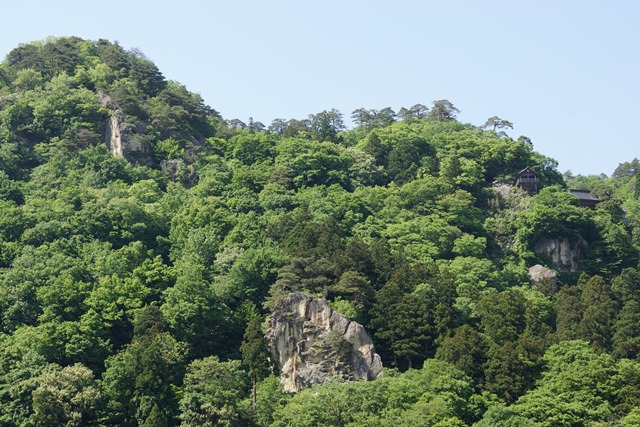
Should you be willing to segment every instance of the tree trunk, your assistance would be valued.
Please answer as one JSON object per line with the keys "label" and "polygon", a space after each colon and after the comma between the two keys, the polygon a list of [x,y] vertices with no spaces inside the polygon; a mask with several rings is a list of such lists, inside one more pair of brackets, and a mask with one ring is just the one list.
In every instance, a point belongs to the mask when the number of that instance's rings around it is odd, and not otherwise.
{"label": "tree trunk", "polygon": [[256,375],[253,375],[252,378],[252,402],[254,413],[256,409],[257,391],[257,380]]}

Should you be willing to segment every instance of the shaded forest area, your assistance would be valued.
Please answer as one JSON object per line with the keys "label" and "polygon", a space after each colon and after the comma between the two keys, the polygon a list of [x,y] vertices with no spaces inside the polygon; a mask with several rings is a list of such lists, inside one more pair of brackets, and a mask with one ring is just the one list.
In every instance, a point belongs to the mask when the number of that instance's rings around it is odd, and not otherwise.
{"label": "shaded forest area", "polygon": [[[116,43],[65,37],[17,46],[0,65],[0,425],[13,426],[581,426],[640,426],[640,227],[640,184],[637,160],[621,164],[611,177],[561,175],[555,161],[535,151],[529,138],[508,136],[512,123],[494,116],[479,126],[457,122],[457,107],[445,99],[400,109],[357,109],[350,115],[356,127],[347,130],[341,112],[329,109],[302,119],[276,119],[268,126],[256,121],[227,120],[179,83],[168,80],[139,50],[126,51]],[[366,326],[386,367],[382,377],[372,382],[332,382],[291,395],[283,392],[269,364],[261,328],[274,302],[291,292],[305,292],[326,298],[334,309]],[[542,239],[562,239],[581,246],[578,271],[560,271],[557,280],[532,284],[527,269],[538,263],[554,269],[553,261],[535,249]],[[541,191],[534,195],[494,183],[512,184],[515,175],[528,166],[539,174]],[[597,209],[582,209],[567,188],[586,188],[601,199]],[[117,123],[121,147],[116,156],[107,123]]]}

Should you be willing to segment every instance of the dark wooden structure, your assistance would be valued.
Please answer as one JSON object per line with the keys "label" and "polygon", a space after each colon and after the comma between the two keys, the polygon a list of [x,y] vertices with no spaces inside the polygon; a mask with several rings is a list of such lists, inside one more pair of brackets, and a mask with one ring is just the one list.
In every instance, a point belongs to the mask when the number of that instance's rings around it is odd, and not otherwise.
{"label": "dark wooden structure", "polygon": [[517,174],[515,182],[515,186],[525,191],[529,194],[538,194],[538,186],[539,182],[538,177],[538,173],[529,167],[527,167],[521,171]]}
{"label": "dark wooden structure", "polygon": [[580,206],[586,208],[595,209],[597,205],[600,201],[599,198],[590,193],[588,190],[580,190],[572,189],[568,191],[575,196],[578,197]]}

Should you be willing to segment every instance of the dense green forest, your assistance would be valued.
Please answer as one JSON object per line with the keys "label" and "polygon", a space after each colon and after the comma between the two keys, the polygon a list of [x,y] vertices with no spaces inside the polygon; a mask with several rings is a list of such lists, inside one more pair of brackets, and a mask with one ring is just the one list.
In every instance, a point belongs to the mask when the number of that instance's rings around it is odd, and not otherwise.
{"label": "dense green forest", "polygon": [[[610,176],[575,176],[557,171],[557,162],[535,151],[530,138],[508,136],[512,123],[494,116],[482,125],[460,123],[455,105],[445,99],[400,109],[359,109],[350,113],[354,126],[348,130],[342,113],[332,108],[301,119],[276,119],[268,126],[253,120],[226,119],[179,83],[168,80],[139,50],[126,51],[116,43],[65,37],[17,46],[0,66],[0,426],[635,426],[640,425],[640,187],[638,159],[623,163]],[[293,394],[283,393],[261,340],[261,328],[275,300],[298,291],[326,298],[335,309],[367,327],[386,368],[380,378],[369,382],[332,382]],[[560,239],[579,249],[574,271],[559,268],[537,248],[543,240]],[[512,186],[516,174],[528,166],[539,174],[540,192],[532,195]],[[595,210],[581,208],[569,188],[589,189],[602,200]],[[558,270],[558,279],[532,283],[527,269],[537,263]],[[257,385],[256,403],[251,402],[253,382]]]}

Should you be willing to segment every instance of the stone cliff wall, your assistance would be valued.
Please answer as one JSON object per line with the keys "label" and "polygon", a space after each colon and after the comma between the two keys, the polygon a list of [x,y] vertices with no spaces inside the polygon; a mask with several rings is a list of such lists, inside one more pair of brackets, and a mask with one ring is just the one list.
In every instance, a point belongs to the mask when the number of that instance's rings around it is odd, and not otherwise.
{"label": "stone cliff wall", "polygon": [[134,163],[139,164],[149,164],[152,162],[150,145],[140,130],[131,125],[126,122],[124,114],[117,108],[108,120],[106,126],[105,141],[108,148],[114,156],[121,156]]}
{"label": "stone cliff wall", "polygon": [[535,253],[548,257],[552,262],[554,267],[563,272],[577,272],[579,269],[579,262],[589,244],[583,238],[575,242],[571,242],[568,237],[560,238],[550,238],[546,237],[540,239],[536,244],[534,249]]}
{"label": "stone cliff wall", "polygon": [[124,115],[117,109],[108,120],[107,124],[106,141],[108,148],[114,156],[123,156],[122,141],[124,132],[126,138],[128,131],[123,125]]}
{"label": "stone cliff wall", "polygon": [[314,298],[306,294],[295,293],[278,302],[270,317],[266,334],[271,354],[279,371],[284,390],[288,392],[295,392],[315,384],[320,384],[332,379],[357,380],[371,380],[376,378],[382,370],[381,360],[375,349],[372,341],[363,326],[332,310],[324,299]]}

